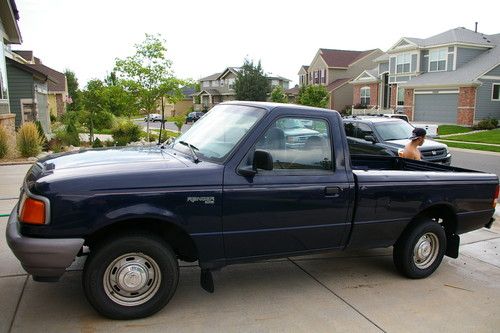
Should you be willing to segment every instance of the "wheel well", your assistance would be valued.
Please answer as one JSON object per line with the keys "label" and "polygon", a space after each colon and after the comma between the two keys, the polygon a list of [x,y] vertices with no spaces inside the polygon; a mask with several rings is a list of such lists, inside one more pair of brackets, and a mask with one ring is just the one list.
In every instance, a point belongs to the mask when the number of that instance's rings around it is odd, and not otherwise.
{"label": "wheel well", "polygon": [[124,233],[138,232],[142,233],[146,232],[161,236],[172,248],[172,249],[181,260],[192,262],[198,260],[198,254],[196,246],[192,238],[181,228],[171,223],[154,219],[133,219],[116,222],[103,228],[86,237],[84,244],[88,246],[92,252],[92,246],[102,241]]}
{"label": "wheel well", "polygon": [[457,217],[452,207],[443,204],[439,204],[427,208],[418,213],[411,221],[407,228],[411,227],[418,222],[420,218],[429,218],[433,219],[441,224],[445,230],[447,236],[455,234],[457,230]]}

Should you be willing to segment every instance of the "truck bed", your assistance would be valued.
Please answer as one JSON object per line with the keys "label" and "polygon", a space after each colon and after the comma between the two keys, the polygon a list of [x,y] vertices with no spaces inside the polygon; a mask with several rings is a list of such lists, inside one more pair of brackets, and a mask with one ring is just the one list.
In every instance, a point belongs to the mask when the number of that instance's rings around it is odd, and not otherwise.
{"label": "truck bed", "polygon": [[480,173],[477,171],[434,163],[423,161],[418,161],[406,159],[399,157],[386,156],[368,155],[351,155],[352,170],[387,170],[410,171],[428,171],[455,172]]}

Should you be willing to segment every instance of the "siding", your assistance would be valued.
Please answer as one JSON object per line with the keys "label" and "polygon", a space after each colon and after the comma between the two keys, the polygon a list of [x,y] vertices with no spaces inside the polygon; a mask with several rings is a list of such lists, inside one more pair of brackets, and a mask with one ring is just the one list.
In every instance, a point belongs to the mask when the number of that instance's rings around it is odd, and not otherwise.
{"label": "siding", "polygon": [[456,68],[460,68],[459,67],[473,59],[485,51],[485,49],[478,49],[464,48],[460,47],[458,48],[457,49],[457,64]]}
{"label": "siding", "polygon": [[450,54],[448,54],[447,65],[447,71],[451,71],[453,70],[453,66],[454,54],[452,53]]}
{"label": "siding", "polygon": [[[493,117],[500,120],[500,101],[491,101],[492,93],[492,83],[500,83],[500,80],[486,80],[480,79],[482,85],[477,88],[476,94],[476,102],[475,121],[481,120],[489,117]],[[500,72],[500,65],[495,70]]]}
{"label": "siding", "polygon": [[346,106],[351,106],[353,103],[353,92],[354,88],[352,84],[347,84],[337,89],[333,92],[333,104],[334,102],[333,108],[339,112],[343,110]]}
{"label": "siding", "polygon": [[417,67],[417,60],[418,56],[417,54],[413,54],[411,57],[411,72],[415,72],[417,70],[416,65]]}
{"label": "siding", "polygon": [[484,75],[493,76],[500,76],[500,65],[499,65],[493,69]]}
{"label": "siding", "polygon": [[22,122],[22,118],[20,100],[25,98],[32,99],[33,97],[33,91],[34,83],[32,74],[27,73],[15,67],[11,64],[7,64],[7,74],[9,89],[10,105],[11,113],[16,114],[16,128],[20,126]]}
{"label": "siding", "polygon": [[395,74],[396,70],[395,68],[396,66],[396,57],[391,57],[389,63],[389,68],[390,74]]}

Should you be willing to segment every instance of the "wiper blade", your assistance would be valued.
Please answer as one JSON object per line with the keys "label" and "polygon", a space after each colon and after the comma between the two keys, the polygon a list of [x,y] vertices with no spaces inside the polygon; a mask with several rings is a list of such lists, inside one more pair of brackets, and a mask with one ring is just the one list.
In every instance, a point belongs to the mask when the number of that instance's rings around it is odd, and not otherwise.
{"label": "wiper blade", "polygon": [[187,146],[190,150],[193,156],[193,161],[196,163],[200,162],[200,161],[195,152],[195,150],[200,150],[191,144],[184,141],[177,141],[181,144]]}

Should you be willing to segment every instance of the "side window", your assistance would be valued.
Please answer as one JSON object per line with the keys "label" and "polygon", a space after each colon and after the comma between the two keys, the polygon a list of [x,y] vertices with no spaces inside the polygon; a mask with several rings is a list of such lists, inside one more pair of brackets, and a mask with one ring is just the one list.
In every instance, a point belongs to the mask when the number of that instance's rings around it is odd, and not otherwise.
{"label": "side window", "polygon": [[362,123],[358,123],[356,127],[356,130],[355,137],[364,140],[366,135],[373,135],[373,131],[371,129],[368,125]]}
{"label": "side window", "polygon": [[261,139],[256,144],[255,149],[262,150],[269,152],[273,159],[273,171],[268,172],[281,173],[292,170],[301,170],[332,171],[332,155],[331,142],[328,124],[325,120],[307,118],[287,117],[278,120],[269,128]]}

